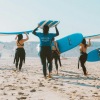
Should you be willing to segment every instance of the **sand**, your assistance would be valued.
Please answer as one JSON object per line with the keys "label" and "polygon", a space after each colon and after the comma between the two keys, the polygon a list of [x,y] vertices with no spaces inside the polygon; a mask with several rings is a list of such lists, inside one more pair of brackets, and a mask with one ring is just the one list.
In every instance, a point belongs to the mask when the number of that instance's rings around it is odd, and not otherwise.
{"label": "sand", "polygon": [[53,69],[52,78],[50,78],[44,79],[42,71],[42,68],[41,63],[39,58],[26,58],[26,63],[24,64],[21,72],[15,71],[15,66],[13,63],[13,58],[1,58],[0,61],[0,100],[100,100],[100,62],[91,62],[93,63],[88,62],[87,61],[86,66],[88,73],[91,75],[85,76],[84,76],[82,71],[81,66],[79,70],[77,66],[78,59],[76,58],[74,58],[62,59],[62,67],[59,66],[59,73],[57,76],[55,70],[55,65],[53,65]]}

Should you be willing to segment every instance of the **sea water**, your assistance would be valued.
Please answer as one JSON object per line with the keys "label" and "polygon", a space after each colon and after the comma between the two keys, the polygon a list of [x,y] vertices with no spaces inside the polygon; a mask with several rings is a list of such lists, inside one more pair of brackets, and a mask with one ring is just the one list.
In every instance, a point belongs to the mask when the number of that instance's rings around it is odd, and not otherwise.
{"label": "sea water", "polygon": [[[35,42],[31,41],[33,42],[26,42],[24,46],[26,52],[26,56],[29,57],[39,57],[38,53],[39,55],[39,42]],[[2,43],[4,44],[4,46],[2,50],[0,50],[0,57],[2,56],[9,57],[7,56],[11,57],[9,56],[14,57],[15,53],[16,46],[16,42],[14,41],[12,42],[6,42]],[[78,46],[74,48],[61,54],[61,57],[66,57],[64,58],[71,57],[79,57],[80,53],[79,48],[79,46]],[[95,49],[100,48],[100,42],[92,42],[91,45],[92,43],[91,47],[90,47],[87,49],[87,53]]]}

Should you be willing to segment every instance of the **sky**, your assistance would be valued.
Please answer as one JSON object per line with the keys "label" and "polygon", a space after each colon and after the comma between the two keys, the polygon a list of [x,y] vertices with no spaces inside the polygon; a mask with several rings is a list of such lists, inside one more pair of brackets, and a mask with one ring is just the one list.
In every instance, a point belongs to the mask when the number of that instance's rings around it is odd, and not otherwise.
{"label": "sky", "polygon": [[[0,0],[0,32],[14,32],[19,31],[32,30],[37,27],[38,23],[43,20],[56,20],[60,21],[58,28],[60,35],[55,39],[59,39],[70,34],[77,33],[82,33],[84,37],[85,36],[90,35],[100,34],[100,0]],[[0,34],[0,41],[5,42],[15,41],[15,35],[11,36],[1,36]],[[39,41],[38,37],[37,37],[30,33],[29,36],[29,41]],[[51,27],[50,31],[55,33],[55,29]],[[40,28],[39,31],[42,31]]]}

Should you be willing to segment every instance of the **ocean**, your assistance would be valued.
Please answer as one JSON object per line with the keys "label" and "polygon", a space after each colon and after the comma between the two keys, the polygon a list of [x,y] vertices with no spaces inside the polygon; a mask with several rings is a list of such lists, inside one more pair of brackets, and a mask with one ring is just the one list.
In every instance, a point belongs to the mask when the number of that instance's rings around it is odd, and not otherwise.
{"label": "ocean", "polygon": [[[3,43],[3,47],[0,51],[0,56],[3,57],[14,57],[16,46],[16,42],[14,41],[10,42],[3,42],[2,45]],[[35,42],[33,41],[31,42],[26,42],[24,46],[26,52],[26,56],[29,57],[39,57],[38,52],[38,48],[39,42]],[[79,46],[78,46],[74,48],[61,54],[61,56],[66,58],[69,57],[79,57],[80,53],[79,48]],[[87,53],[95,49],[100,48],[100,42],[92,42],[91,45],[92,43],[91,48],[90,46],[87,50]],[[0,45],[1,46],[1,42]]]}

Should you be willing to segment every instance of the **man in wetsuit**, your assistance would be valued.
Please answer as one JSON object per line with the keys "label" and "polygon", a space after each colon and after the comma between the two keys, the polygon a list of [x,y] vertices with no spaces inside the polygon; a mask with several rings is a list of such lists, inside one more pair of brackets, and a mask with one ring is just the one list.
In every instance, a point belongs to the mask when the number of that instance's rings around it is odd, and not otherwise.
{"label": "man in wetsuit", "polygon": [[51,78],[52,63],[52,56],[51,58],[52,54],[51,45],[52,38],[53,38],[59,35],[59,30],[58,32],[57,26],[55,26],[56,34],[52,33],[49,33],[49,27],[46,25],[44,25],[43,29],[43,33],[39,32],[36,32],[36,31],[39,27],[39,26],[35,29],[34,29],[32,33],[37,36],[39,37],[40,41],[40,56],[43,67],[43,73],[45,78],[47,78],[47,74],[46,63],[46,59],[48,61],[49,65],[48,69],[49,71],[49,78]]}

